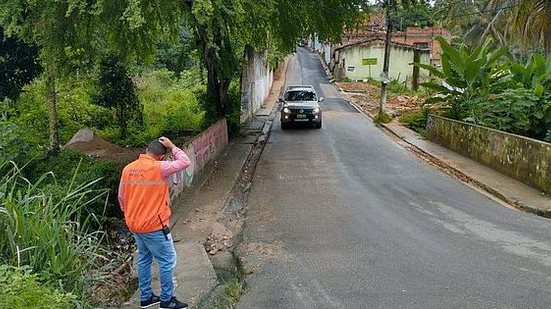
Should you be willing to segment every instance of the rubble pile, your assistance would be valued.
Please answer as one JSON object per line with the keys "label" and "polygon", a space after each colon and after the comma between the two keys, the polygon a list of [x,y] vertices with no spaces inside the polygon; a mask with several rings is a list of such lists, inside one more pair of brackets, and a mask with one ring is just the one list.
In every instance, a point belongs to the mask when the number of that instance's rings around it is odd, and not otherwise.
{"label": "rubble pile", "polygon": [[224,251],[232,246],[232,238],[234,237],[233,233],[229,230],[223,225],[219,223],[214,223],[211,232],[206,241],[204,245],[206,250],[210,255],[214,255],[219,252]]}

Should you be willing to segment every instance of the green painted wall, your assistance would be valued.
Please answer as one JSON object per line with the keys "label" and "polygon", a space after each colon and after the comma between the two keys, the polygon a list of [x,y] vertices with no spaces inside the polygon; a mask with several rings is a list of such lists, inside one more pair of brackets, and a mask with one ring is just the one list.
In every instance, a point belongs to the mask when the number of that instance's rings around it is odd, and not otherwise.
{"label": "green painted wall", "polygon": [[551,144],[544,142],[508,133],[437,116],[429,115],[427,126],[428,138],[433,141],[486,165],[500,172],[547,193],[551,195]]}
{"label": "green painted wall", "polygon": [[[384,56],[384,44],[380,43],[374,43],[369,45],[358,45],[343,49],[340,53],[340,64],[345,63],[344,72],[345,76],[352,80],[360,80],[367,79],[371,76],[372,79],[380,81],[380,74],[382,73]],[[401,82],[410,81],[414,67],[409,64],[413,62],[414,50],[410,48],[394,45],[391,48],[389,71],[390,80],[397,79]],[[430,64],[430,55],[428,50],[421,53],[421,63]],[[369,66],[362,64],[362,59],[377,58],[377,64]],[[420,77],[422,81],[428,77],[428,72],[424,70],[420,70]],[[347,69],[354,66],[354,73]]]}

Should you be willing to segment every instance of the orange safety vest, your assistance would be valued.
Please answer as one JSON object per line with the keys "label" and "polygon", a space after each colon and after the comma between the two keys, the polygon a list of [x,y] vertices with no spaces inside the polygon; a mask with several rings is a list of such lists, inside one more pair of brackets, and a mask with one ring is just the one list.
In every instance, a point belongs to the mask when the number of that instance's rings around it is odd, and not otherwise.
{"label": "orange safety vest", "polygon": [[161,162],[147,155],[141,154],[139,159],[127,165],[123,170],[121,180],[122,195],[124,200],[124,214],[126,223],[130,231],[136,233],[146,233],[161,230],[163,225],[169,226],[169,219],[171,212],[169,205],[168,181],[162,178],[161,171]]}

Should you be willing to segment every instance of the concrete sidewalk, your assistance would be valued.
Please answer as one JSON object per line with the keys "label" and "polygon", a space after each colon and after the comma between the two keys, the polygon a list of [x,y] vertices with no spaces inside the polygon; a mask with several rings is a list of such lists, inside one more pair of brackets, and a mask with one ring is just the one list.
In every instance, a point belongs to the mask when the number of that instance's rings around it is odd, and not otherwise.
{"label": "concrete sidewalk", "polygon": [[382,125],[387,129],[410,145],[415,147],[424,153],[465,176],[467,181],[471,182],[481,188],[490,193],[499,199],[517,208],[542,216],[551,217],[551,197],[542,192],[479,163],[440,145],[425,139],[425,138],[395,121]]}

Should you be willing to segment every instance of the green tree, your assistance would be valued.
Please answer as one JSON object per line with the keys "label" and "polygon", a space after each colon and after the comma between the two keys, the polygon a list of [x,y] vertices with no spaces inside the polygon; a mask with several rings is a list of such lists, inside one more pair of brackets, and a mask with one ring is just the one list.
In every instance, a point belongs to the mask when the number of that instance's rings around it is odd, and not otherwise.
{"label": "green tree", "polygon": [[130,118],[136,119],[139,124],[143,124],[143,115],[135,86],[126,69],[122,61],[116,55],[108,54],[100,63],[99,68],[98,85],[98,93],[94,99],[95,103],[102,106],[115,109],[121,136],[124,139],[127,135],[127,123]]}
{"label": "green tree", "polygon": [[193,29],[203,62],[207,71],[207,90],[218,117],[226,116],[230,111],[228,104],[228,92],[231,80],[238,77],[240,65],[246,46],[251,47],[258,51],[263,51],[270,48],[285,52],[289,52],[293,50],[298,39],[317,32],[322,39],[333,40],[339,40],[345,25],[351,25],[362,13],[361,8],[366,7],[366,2],[362,0],[306,0],[298,1],[286,0],[278,1],[272,0],[259,2],[254,0],[185,0],[185,12]]}
{"label": "green tree", "polygon": [[433,16],[433,12],[428,2],[421,1],[418,5],[404,9],[395,16],[392,16],[393,20],[392,22],[393,30],[404,31],[408,27],[430,27],[434,25]]}
{"label": "green tree", "polygon": [[0,24],[5,30],[7,36],[16,36],[26,42],[40,47],[40,59],[45,71],[45,77],[48,91],[49,111],[50,153],[56,155],[59,151],[59,126],[57,112],[57,96],[56,81],[62,74],[71,73],[75,62],[71,57],[79,57],[93,60],[105,50],[111,50],[127,61],[139,58],[142,62],[152,61],[158,41],[164,38],[175,38],[179,35],[182,10],[182,1],[146,0],[112,1],[92,0],[67,0],[63,1],[51,0],[44,1],[28,0],[5,0],[0,5]]}
{"label": "green tree", "polygon": [[456,30],[455,33],[463,40],[472,45],[480,45],[489,37],[503,46],[518,46],[519,52],[523,53],[527,50],[545,50],[548,54],[551,50],[551,1],[545,0],[465,0],[461,1],[451,0],[435,0],[436,17],[446,27]]}
{"label": "green tree", "polygon": [[89,42],[83,37],[88,35],[82,30],[89,21],[90,15],[88,11],[83,8],[75,7],[81,1],[50,1],[46,3],[39,1],[3,1],[0,7],[0,24],[5,30],[8,36],[14,35],[28,43],[38,46],[40,50],[40,59],[45,71],[46,81],[48,91],[49,111],[50,149],[52,154],[57,154],[59,150],[59,131],[58,127],[56,82],[62,66],[66,62],[65,47],[74,46],[78,43]]}
{"label": "green tree", "polygon": [[13,100],[17,99],[23,87],[41,73],[41,67],[38,58],[38,48],[24,43],[14,38],[9,38],[4,36],[4,31],[0,27],[0,99],[7,98]]}

